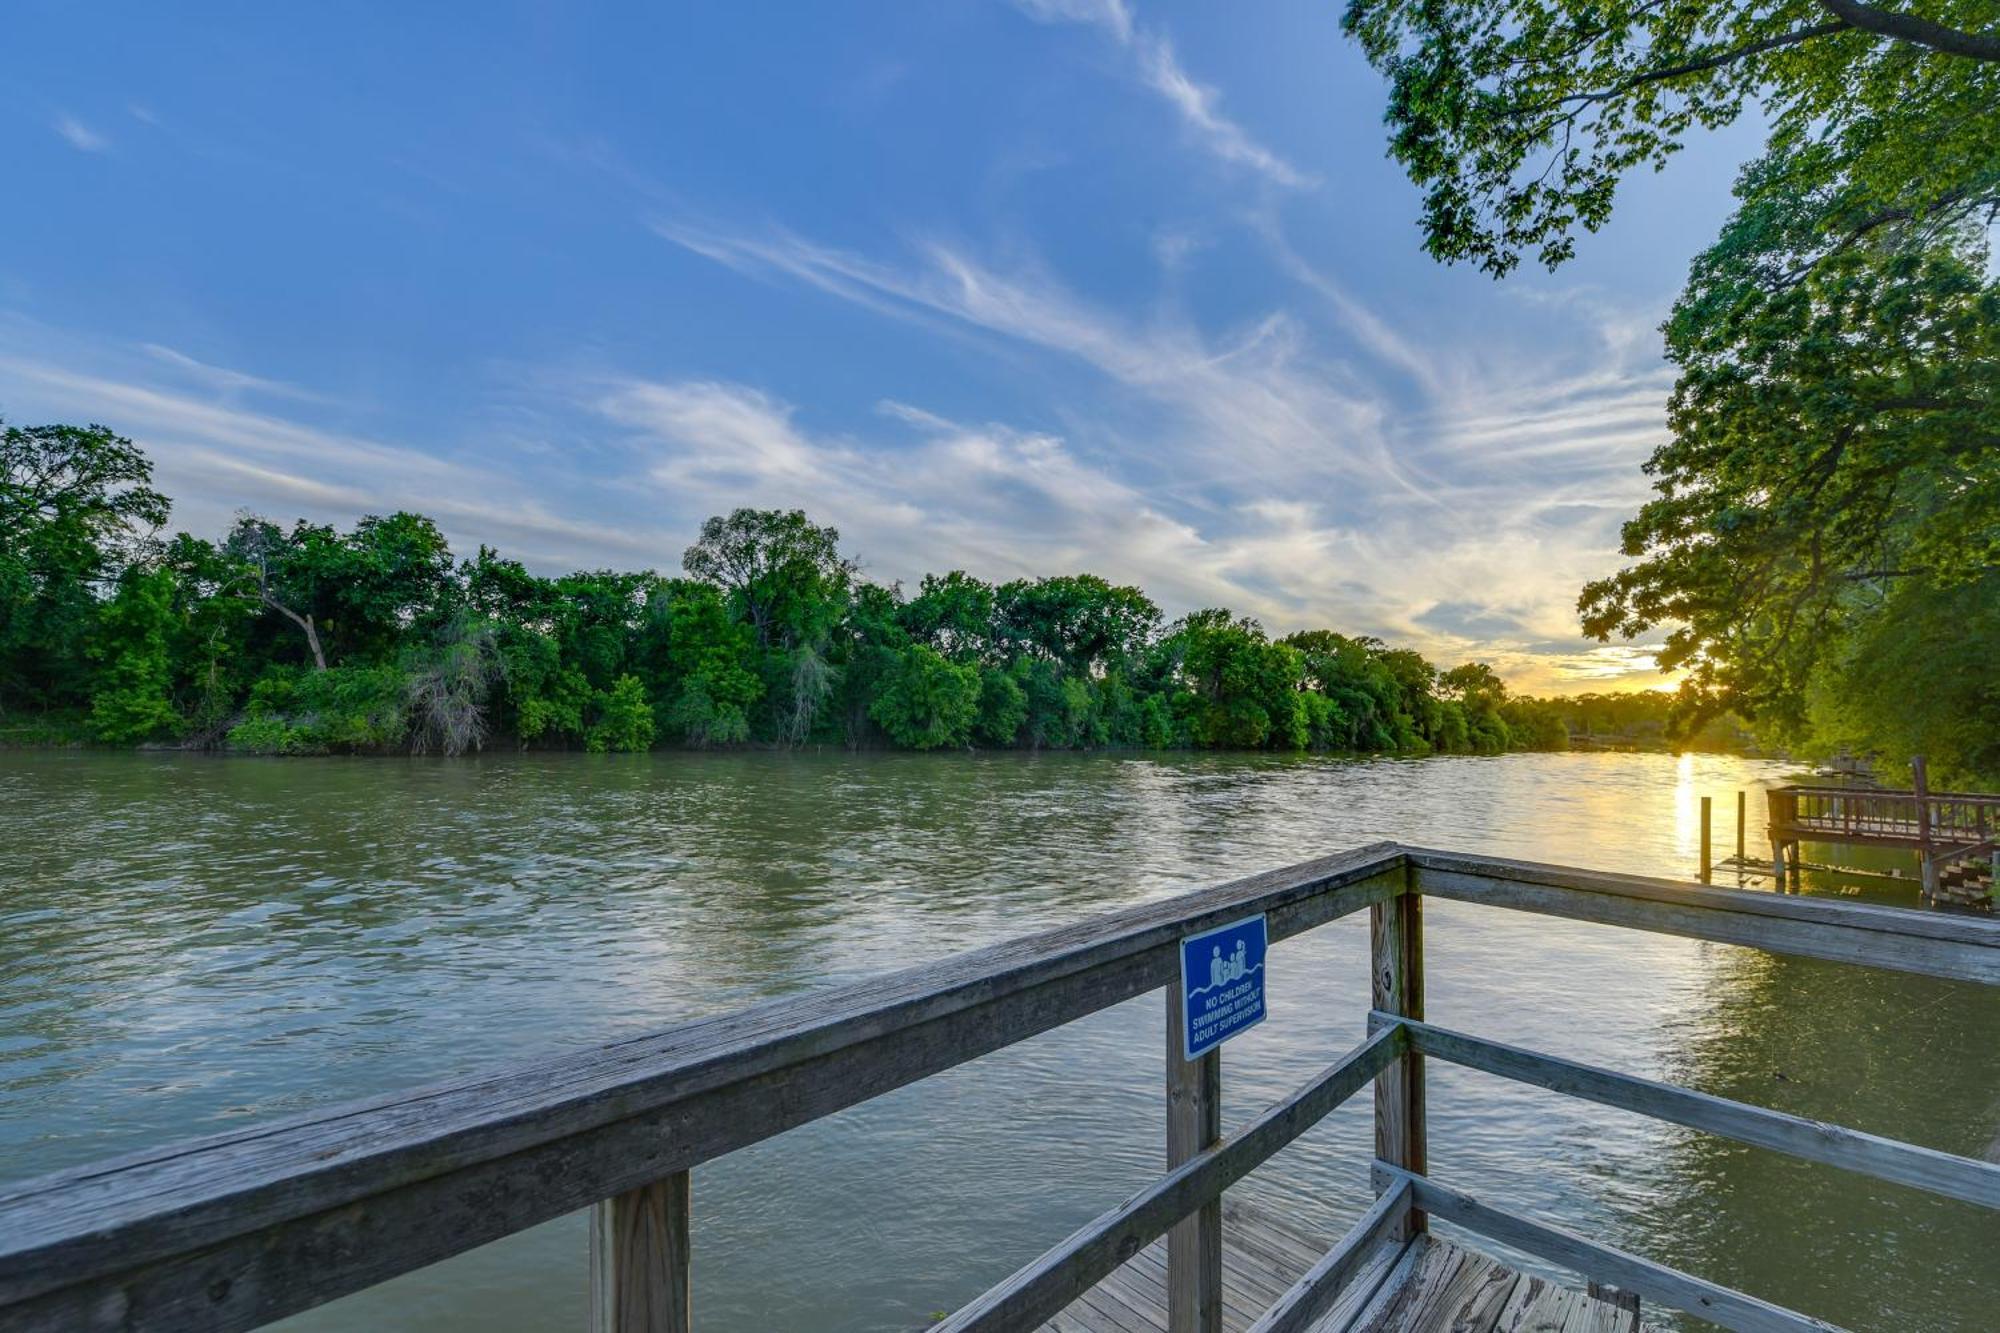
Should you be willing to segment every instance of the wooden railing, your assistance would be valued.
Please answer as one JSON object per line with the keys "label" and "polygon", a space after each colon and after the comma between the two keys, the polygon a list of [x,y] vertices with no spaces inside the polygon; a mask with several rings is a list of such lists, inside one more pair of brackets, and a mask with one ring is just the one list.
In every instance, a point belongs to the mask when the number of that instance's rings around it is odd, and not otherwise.
{"label": "wooden railing", "polygon": [[1327,1308],[1376,1243],[1415,1234],[1432,1214],[1734,1329],[1792,1331],[1830,1326],[1460,1193],[1426,1175],[1423,1060],[1435,1058],[1999,1209],[2000,1168],[1449,1031],[1423,1021],[1421,902],[1439,897],[1991,985],[2000,984],[2000,923],[1675,884],[1665,881],[1380,844],[1019,939],[875,980],[781,1001],[513,1070],[364,1102],[45,1177],[0,1195],[0,1329],[234,1329],[254,1327],[577,1209],[592,1207],[593,1322],[618,1333],[689,1328],[690,1167],[1169,983],[1181,937],[1261,912],[1273,943],[1366,908],[1371,913],[1371,1035],[1318,1076],[1224,1140],[1218,1133],[1219,1062],[1181,1060],[1169,1037],[1170,1171],[945,1321],[949,1330],[1032,1329],[1170,1228],[1170,1301],[1183,1329],[1220,1327],[1220,1194],[1363,1086],[1375,1085],[1377,1202],[1359,1224],[1259,1321],[1258,1333],[1303,1328]]}
{"label": "wooden railing", "polygon": [[1930,793],[1920,799],[1911,792],[1886,792],[1852,788],[1795,786],[1771,790],[1773,827],[1790,830],[1799,838],[1825,837],[1830,840],[1877,842],[1921,847],[1926,836],[1940,845],[1976,844],[2000,835],[2000,796],[1958,793]]}

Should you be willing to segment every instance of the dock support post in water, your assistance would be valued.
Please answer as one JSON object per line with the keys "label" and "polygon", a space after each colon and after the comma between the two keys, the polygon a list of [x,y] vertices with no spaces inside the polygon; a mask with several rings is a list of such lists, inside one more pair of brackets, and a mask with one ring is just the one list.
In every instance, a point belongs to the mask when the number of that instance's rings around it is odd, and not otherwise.
{"label": "dock support post in water", "polygon": [[1927,904],[1936,901],[1939,888],[1939,867],[1933,853],[1926,757],[1917,754],[1911,761],[1920,861],[1922,899]]}
{"label": "dock support post in water", "polygon": [[[1781,893],[1788,892],[1788,866],[1787,846],[1797,809],[1797,793],[1791,790],[1774,788],[1767,791],[1767,832],[1771,841],[1774,891]],[[1796,859],[1795,844],[1791,858]]]}
{"label": "dock support post in water", "polygon": [[[1370,907],[1371,937],[1372,1006],[1375,1010],[1421,1021],[1424,1014],[1422,963],[1421,896],[1412,890]],[[1426,1170],[1425,1108],[1422,1055],[1406,1050],[1376,1078],[1374,1093],[1375,1154],[1378,1159],[1421,1176]],[[1388,1234],[1400,1241],[1428,1229],[1424,1213],[1412,1206]]]}
{"label": "dock support post in water", "polygon": [[[1220,1047],[1190,1061],[1183,1058],[1184,1026],[1178,985],[1166,988],[1167,1166],[1171,1171],[1221,1139]],[[1170,1229],[1168,1240],[1168,1333],[1222,1333],[1222,1231],[1221,1200],[1218,1196]]]}
{"label": "dock support post in water", "polygon": [[689,1333],[692,1328],[690,1277],[690,1180],[685,1170],[595,1205],[590,1224],[591,1333]]}
{"label": "dock support post in water", "polygon": [[1747,864],[1746,857],[1746,793],[1740,789],[1736,794],[1736,839],[1735,854],[1740,874]]}
{"label": "dock support post in water", "polygon": [[1711,828],[1712,798],[1703,795],[1700,799],[1700,856],[1699,879],[1702,883],[1711,883],[1712,849]]}

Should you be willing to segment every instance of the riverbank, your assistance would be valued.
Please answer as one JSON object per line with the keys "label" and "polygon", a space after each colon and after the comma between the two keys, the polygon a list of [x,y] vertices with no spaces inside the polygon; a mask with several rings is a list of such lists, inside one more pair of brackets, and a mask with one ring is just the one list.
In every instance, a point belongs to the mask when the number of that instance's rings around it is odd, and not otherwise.
{"label": "riverbank", "polygon": [[[225,727],[205,742],[154,740],[116,743],[98,739],[85,712],[17,716],[0,722],[0,750],[83,749],[105,752],[157,752],[308,757],[338,754],[384,757],[428,753],[407,744],[328,743],[283,732],[271,737],[253,731],[239,740],[235,731]],[[1636,734],[1545,735],[1541,744],[1516,746],[1480,755],[1575,752],[1669,755],[1691,753],[1781,759],[1786,756],[1763,753],[1747,734],[1704,732],[1677,746],[1656,729]],[[964,744],[942,754],[1066,752],[1134,755],[1270,753],[1273,747],[1198,746],[1191,744],[1156,746],[1108,741],[1090,745]],[[803,750],[818,753],[890,752],[904,749],[877,735],[871,743],[743,741],[730,744],[693,745],[658,742],[643,748],[651,753],[783,753]],[[591,752],[585,743],[537,737],[529,741],[509,734],[486,734],[477,745],[445,758],[483,753],[568,754]],[[1424,748],[1400,750],[1359,750],[1301,746],[1278,750],[1348,760],[1466,756],[1481,752]]]}

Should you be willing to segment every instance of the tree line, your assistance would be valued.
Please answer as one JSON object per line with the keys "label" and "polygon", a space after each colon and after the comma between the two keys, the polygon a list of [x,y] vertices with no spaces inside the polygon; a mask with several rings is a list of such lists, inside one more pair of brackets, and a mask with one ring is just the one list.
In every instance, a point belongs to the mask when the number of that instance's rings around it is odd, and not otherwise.
{"label": "tree line", "polygon": [[243,516],[220,541],[162,530],[170,513],[141,449],[102,426],[8,427],[0,438],[0,716],[64,723],[105,744],[174,743],[266,753],[464,752],[492,744],[629,752],[658,746],[831,745],[920,749],[1174,747],[1426,754],[1564,748],[1568,734],[1555,704],[1513,696],[1485,663],[1440,670],[1416,652],[1322,629],[1272,639],[1256,620],[1209,608],[1169,622],[1145,592],[1088,573],[990,583],[961,571],[924,576],[913,593],[863,577],[832,529],[793,511],[743,509],[707,520],[676,574],[599,570],[545,578],[489,547],[457,559],[433,520],[412,512],[365,517],[348,529]]}

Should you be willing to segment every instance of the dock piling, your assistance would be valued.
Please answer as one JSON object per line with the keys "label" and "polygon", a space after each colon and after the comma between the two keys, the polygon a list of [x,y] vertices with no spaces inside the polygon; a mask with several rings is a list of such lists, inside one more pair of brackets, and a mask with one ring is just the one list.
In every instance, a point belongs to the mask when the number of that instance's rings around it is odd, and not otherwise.
{"label": "dock piling", "polygon": [[1920,754],[1911,759],[1913,787],[1921,872],[1921,897],[1928,904],[1936,899],[1939,887],[1939,867],[1932,847],[1931,817],[1926,758]]}
{"label": "dock piling", "polygon": [[1700,798],[1700,848],[1699,881],[1705,884],[1711,882],[1712,868],[1712,847],[1711,830],[1712,798],[1705,795]]}
{"label": "dock piling", "polygon": [[1736,794],[1736,839],[1735,854],[1739,869],[1739,873],[1746,864],[1746,793],[1740,789]]}

